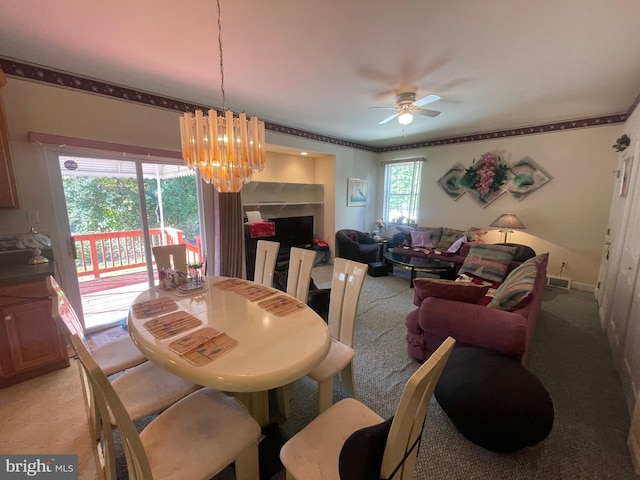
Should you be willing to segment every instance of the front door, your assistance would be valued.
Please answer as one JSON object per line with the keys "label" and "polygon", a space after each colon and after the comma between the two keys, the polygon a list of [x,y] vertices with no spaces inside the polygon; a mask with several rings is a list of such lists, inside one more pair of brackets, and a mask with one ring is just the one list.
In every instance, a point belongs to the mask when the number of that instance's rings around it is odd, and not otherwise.
{"label": "front door", "polygon": [[[628,219],[631,209],[631,194],[620,195],[624,166],[632,157],[626,154],[620,157],[618,172],[618,177],[615,184],[611,205],[607,232],[605,240],[595,295],[599,305],[599,316],[603,330],[608,329],[608,323],[610,319],[614,293],[616,289],[617,272],[619,271],[625,232],[624,226],[628,224]],[[632,173],[627,167],[627,176]]]}

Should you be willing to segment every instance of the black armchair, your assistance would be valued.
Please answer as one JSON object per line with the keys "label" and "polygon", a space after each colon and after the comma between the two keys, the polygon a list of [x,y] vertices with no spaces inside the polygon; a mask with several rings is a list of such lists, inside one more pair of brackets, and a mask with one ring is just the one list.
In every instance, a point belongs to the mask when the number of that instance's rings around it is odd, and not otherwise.
{"label": "black armchair", "polygon": [[378,261],[379,244],[367,234],[354,230],[344,229],[336,232],[336,256],[356,261],[367,264]]}

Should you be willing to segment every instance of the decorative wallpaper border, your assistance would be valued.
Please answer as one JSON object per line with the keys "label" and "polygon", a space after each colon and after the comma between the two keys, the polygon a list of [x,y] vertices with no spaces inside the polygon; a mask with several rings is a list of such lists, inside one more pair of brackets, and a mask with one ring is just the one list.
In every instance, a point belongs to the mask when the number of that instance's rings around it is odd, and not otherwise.
{"label": "decorative wallpaper border", "polygon": [[[195,104],[121,86],[106,83],[98,80],[25,63],[5,57],[0,57],[0,67],[7,76],[14,77],[110,97],[181,112],[213,108],[209,106]],[[343,139],[336,138],[291,127],[265,121],[265,129],[271,131],[341,146],[370,151],[378,153],[470,142],[515,136],[527,135],[552,132],[577,128],[581,128],[623,123],[627,120],[629,113],[620,113],[605,116],[527,127],[441,139],[384,147],[375,147]],[[631,113],[638,103],[639,96],[630,111]]]}

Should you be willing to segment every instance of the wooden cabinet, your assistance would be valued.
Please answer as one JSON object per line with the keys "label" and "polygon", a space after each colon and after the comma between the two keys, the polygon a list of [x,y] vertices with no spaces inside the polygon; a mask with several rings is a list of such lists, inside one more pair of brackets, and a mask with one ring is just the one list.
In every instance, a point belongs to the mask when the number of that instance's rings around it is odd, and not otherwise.
{"label": "wooden cabinet", "polygon": [[9,140],[7,122],[1,95],[1,91],[6,82],[2,72],[0,69],[0,208],[19,208],[19,202],[15,177],[13,166]]}
{"label": "wooden cabinet", "polygon": [[66,344],[51,315],[51,302],[46,285],[44,280],[19,283],[0,287],[0,387],[5,387],[69,365],[69,361]]}

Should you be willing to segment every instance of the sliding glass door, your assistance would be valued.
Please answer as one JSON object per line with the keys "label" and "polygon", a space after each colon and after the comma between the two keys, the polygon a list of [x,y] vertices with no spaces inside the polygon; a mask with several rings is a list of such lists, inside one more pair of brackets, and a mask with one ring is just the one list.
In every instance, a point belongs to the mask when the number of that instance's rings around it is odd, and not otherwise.
{"label": "sliding glass door", "polygon": [[203,259],[203,245],[200,228],[196,175],[182,164],[137,159],[123,160],[102,156],[58,155],[71,247],[75,254],[75,278],[67,280],[78,283],[85,326],[89,331],[124,322],[131,302],[140,292],[153,285],[157,278],[150,249],[155,245],[187,244],[189,262],[195,263]]}

